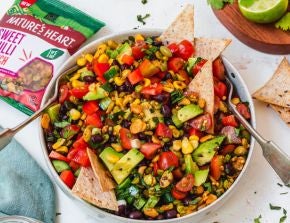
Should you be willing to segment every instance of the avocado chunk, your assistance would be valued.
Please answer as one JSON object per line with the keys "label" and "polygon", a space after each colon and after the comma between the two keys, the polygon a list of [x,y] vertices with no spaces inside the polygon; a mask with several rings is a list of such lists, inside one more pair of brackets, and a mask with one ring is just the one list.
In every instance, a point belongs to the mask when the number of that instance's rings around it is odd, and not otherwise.
{"label": "avocado chunk", "polygon": [[197,105],[193,104],[189,104],[181,108],[177,113],[177,117],[182,123],[187,121],[203,113],[203,109],[202,109]]}
{"label": "avocado chunk", "polygon": [[104,149],[99,156],[105,164],[107,168],[111,171],[113,168],[116,162],[120,160],[124,155],[124,154],[117,152],[112,148],[110,147],[108,147]]}
{"label": "avocado chunk", "polygon": [[123,64],[122,59],[122,58],[126,53],[126,55],[130,55],[131,57],[132,53],[132,49],[129,43],[128,44],[127,42],[123,44],[116,49],[119,54],[117,57],[118,62],[121,64]]}
{"label": "avocado chunk", "polygon": [[83,100],[89,101],[92,100],[96,100],[104,98],[108,96],[108,92],[102,88],[100,87],[98,87],[92,91],[89,91],[84,97],[83,95]]}
{"label": "avocado chunk", "polygon": [[136,199],[133,204],[136,209],[138,210],[142,209],[142,207],[146,204],[146,200],[142,197],[140,197]]}
{"label": "avocado chunk", "polygon": [[216,151],[216,148],[219,147],[225,138],[225,136],[219,136],[200,144],[197,149],[193,152],[192,157],[193,155],[193,160],[200,166],[204,165],[210,162],[212,159]]}
{"label": "avocado chunk", "polygon": [[157,204],[158,203],[160,198],[155,196],[150,196],[143,208],[143,210],[147,209],[148,208],[154,208]]}
{"label": "avocado chunk", "polygon": [[52,123],[56,122],[58,119],[59,112],[61,105],[59,104],[56,104],[52,105],[52,106],[48,108],[47,112],[49,116]]}
{"label": "avocado chunk", "polygon": [[177,114],[175,114],[172,116],[172,120],[174,124],[177,128],[180,128],[182,126],[183,122],[182,122],[178,119]]}
{"label": "avocado chunk", "polygon": [[64,161],[58,160],[52,160],[52,163],[55,169],[58,173],[60,173],[65,170],[70,170],[70,166]]}
{"label": "avocado chunk", "polygon": [[185,155],[184,156],[185,166],[185,170],[187,174],[189,173],[194,174],[197,170],[198,172],[199,168],[196,163],[192,160],[191,154],[187,154]]}
{"label": "avocado chunk", "polygon": [[131,149],[128,153],[123,156],[114,166],[111,170],[111,173],[115,180],[118,184],[122,183],[130,173],[136,165],[144,159],[144,156],[139,150],[135,149]]}
{"label": "avocado chunk", "polygon": [[209,172],[209,169],[205,169],[203,170],[199,170],[194,173],[194,179],[195,177],[194,186],[199,186],[206,182]]}

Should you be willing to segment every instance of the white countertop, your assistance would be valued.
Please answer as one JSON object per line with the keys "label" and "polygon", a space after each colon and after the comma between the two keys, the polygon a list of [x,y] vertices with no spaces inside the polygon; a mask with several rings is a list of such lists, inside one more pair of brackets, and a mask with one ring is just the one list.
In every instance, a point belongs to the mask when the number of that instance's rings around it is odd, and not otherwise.
{"label": "white countertop", "polygon": [[[264,159],[261,152],[259,145],[256,145],[254,151],[252,160],[248,169],[235,192],[228,200],[225,205],[202,221],[204,223],[210,223],[214,222],[225,223],[230,223],[234,222],[243,223],[253,222],[253,219],[262,214],[261,222],[266,223],[278,223],[279,219],[282,215],[282,211],[270,210],[269,203],[284,207],[290,214],[290,188],[277,186],[277,183],[281,182],[277,176]],[[147,4],[143,5],[140,0],[64,0],[68,3],[105,22],[108,25],[96,36],[102,36],[109,33],[132,29],[138,26],[141,28],[166,28],[179,12],[185,3],[191,3],[194,1],[178,0],[148,0]],[[195,26],[196,36],[231,38],[233,42],[223,54],[234,64],[241,74],[251,92],[264,84],[270,77],[281,60],[282,56],[264,54],[250,48],[240,42],[226,29],[220,24],[207,4],[205,0],[194,0],[195,8]],[[265,138],[274,140],[286,152],[290,155],[290,128],[286,126],[274,111],[264,104],[255,101],[257,124],[257,129]],[[57,188],[57,213],[62,213],[56,217],[57,221],[62,223],[71,222],[101,222],[101,220],[92,218],[81,211],[61,190]],[[48,173],[48,169],[45,164],[44,158],[40,148],[38,133],[37,121],[36,120],[16,135],[16,139],[20,142],[37,161],[42,168]],[[23,114],[0,100],[0,124],[4,127],[12,127],[16,125],[27,117]],[[2,0],[0,8],[0,18],[12,4],[14,0]],[[144,26],[136,20],[136,15],[140,14],[144,15],[149,12],[152,15],[146,21],[146,25]],[[289,213],[286,222],[290,222],[290,215]],[[289,194],[279,195],[284,192]],[[290,55],[286,56],[290,61]]]}

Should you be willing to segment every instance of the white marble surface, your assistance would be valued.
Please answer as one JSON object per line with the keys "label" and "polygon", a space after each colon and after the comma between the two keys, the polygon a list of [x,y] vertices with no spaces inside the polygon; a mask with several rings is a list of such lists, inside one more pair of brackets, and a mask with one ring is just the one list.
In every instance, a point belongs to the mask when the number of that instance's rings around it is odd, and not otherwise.
{"label": "white marble surface", "polygon": [[[251,93],[266,82],[270,77],[274,71],[282,57],[273,55],[264,54],[254,50],[241,43],[228,32],[217,20],[208,6],[205,0],[188,1],[184,0],[149,0],[146,5],[141,4],[141,0],[64,0],[68,3],[77,7],[91,15],[104,21],[107,25],[95,38],[114,32],[131,29],[135,27],[146,28],[165,28],[181,9],[185,3],[195,3],[195,25],[196,36],[232,38],[232,43],[224,53],[240,72],[244,79]],[[252,161],[235,194],[230,197],[225,205],[202,221],[204,223],[210,223],[214,222],[225,223],[230,223],[234,222],[243,223],[253,222],[253,219],[261,214],[262,216],[261,222],[266,223],[272,223],[279,222],[282,211],[269,210],[269,203],[284,207],[290,214],[290,192],[290,188],[277,186],[279,179],[263,158],[260,147],[256,144]],[[257,122],[257,128],[265,138],[274,140],[278,144],[290,155],[290,129],[283,123],[275,112],[261,103],[255,102]],[[101,220],[91,218],[79,210],[63,192],[57,189],[57,212],[62,214],[57,216],[57,222],[65,223],[84,222],[101,222]],[[20,142],[37,161],[47,173],[48,171],[40,147],[37,128],[37,121],[36,120],[16,135],[16,139]],[[7,127],[13,127],[27,117],[25,115],[1,101],[0,102],[0,125]],[[2,0],[0,4],[0,15],[1,17],[13,2],[13,0]],[[145,26],[137,22],[135,15],[149,13],[152,15],[145,21],[147,22]],[[289,192],[287,195],[279,195],[283,192]],[[290,223],[290,215],[286,221]],[[290,61],[290,55],[286,56]]]}

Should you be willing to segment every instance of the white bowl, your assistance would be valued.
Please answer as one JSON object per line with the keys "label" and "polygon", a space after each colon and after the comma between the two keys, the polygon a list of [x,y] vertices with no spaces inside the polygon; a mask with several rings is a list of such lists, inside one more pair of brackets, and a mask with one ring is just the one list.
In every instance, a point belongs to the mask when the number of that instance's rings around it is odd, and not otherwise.
{"label": "white bowl", "polygon": [[[55,183],[60,187],[62,191],[82,208],[89,215],[108,220],[112,219],[123,222],[136,222],[140,223],[146,221],[144,220],[136,220],[122,217],[109,213],[90,204],[81,199],[77,196],[73,195],[70,189],[62,182],[54,168],[49,158],[43,131],[39,122],[40,139],[43,153],[48,167]],[[167,219],[163,220],[146,220],[148,222],[171,222],[169,223],[178,222],[197,222],[204,218],[204,217],[222,206],[225,202],[235,190],[246,169],[248,168],[254,146],[254,139],[252,136],[247,160],[243,169],[231,187],[214,202],[198,211],[180,218]],[[77,58],[86,53],[91,53],[95,52],[96,48],[99,44],[111,39],[111,40],[120,41],[127,39],[128,36],[133,36],[138,33],[140,33],[146,36],[159,36],[163,30],[149,29],[144,30],[134,30],[113,34],[97,39],[79,50],[73,55],[68,60],[58,71],[59,74],[69,68],[75,65]],[[225,57],[222,57],[224,64],[232,70],[236,77],[230,75],[229,77],[232,81],[241,99],[248,102],[251,114],[251,123],[254,128],[256,127],[256,123],[254,109],[254,105],[250,94],[242,78],[238,72]],[[50,98],[52,93],[50,87],[48,87],[43,98],[42,105]],[[49,85],[52,86],[53,82]]]}

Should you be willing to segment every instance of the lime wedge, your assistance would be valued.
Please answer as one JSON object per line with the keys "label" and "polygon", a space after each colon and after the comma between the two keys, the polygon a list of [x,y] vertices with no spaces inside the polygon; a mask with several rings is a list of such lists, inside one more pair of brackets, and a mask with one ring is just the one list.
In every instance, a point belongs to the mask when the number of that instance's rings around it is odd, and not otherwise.
{"label": "lime wedge", "polygon": [[259,23],[270,23],[275,21],[282,17],[285,12],[286,12],[288,5],[288,0],[239,0],[238,3],[241,12],[248,20]]}

